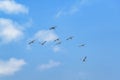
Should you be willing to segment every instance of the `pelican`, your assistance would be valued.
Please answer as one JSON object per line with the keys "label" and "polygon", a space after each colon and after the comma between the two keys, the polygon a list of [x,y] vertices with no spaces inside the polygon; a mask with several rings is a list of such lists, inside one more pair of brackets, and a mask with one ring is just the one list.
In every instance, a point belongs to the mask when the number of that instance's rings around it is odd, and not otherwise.
{"label": "pelican", "polygon": [[71,36],[66,39],[67,40],[72,40],[73,38],[73,36]]}
{"label": "pelican", "polygon": [[62,43],[63,42],[59,42],[54,45],[58,45]]}
{"label": "pelican", "polygon": [[45,41],[40,44],[43,45],[48,41]]}
{"label": "pelican", "polygon": [[82,61],[83,62],[85,62],[87,58],[87,56],[85,56]]}
{"label": "pelican", "polygon": [[53,41],[56,42],[60,40],[59,38],[58,38]]}
{"label": "pelican", "polygon": [[33,40],[28,43],[29,45],[35,42],[35,40]]}
{"label": "pelican", "polygon": [[87,44],[82,44],[80,45],[79,46],[79,47],[83,47]]}
{"label": "pelican", "polygon": [[56,29],[56,26],[52,26],[54,27],[50,27],[49,30],[53,30]]}

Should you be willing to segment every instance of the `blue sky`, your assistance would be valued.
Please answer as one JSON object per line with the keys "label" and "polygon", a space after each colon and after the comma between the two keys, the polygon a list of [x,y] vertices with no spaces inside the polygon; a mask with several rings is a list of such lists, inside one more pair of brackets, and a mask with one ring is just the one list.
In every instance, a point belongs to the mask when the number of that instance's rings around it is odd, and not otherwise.
{"label": "blue sky", "polygon": [[[120,70],[120,63],[119,65],[120,57],[119,59],[120,53],[119,49],[120,47],[120,36],[119,38],[120,30],[120,9],[119,0],[51,0],[53,1],[45,0],[0,0],[0,80],[41,80],[39,79],[46,80],[119,80]],[[59,45],[55,45],[54,40],[59,37],[62,42],[63,43]],[[66,38],[70,36],[75,36],[72,40],[67,41]],[[28,46],[28,42],[35,39],[36,41],[32,44]],[[48,30],[52,26],[57,26],[55,30]],[[48,42],[43,46],[39,43],[44,41]],[[82,62],[82,59],[87,56],[86,62]],[[87,44],[83,47],[77,47],[81,44]]]}

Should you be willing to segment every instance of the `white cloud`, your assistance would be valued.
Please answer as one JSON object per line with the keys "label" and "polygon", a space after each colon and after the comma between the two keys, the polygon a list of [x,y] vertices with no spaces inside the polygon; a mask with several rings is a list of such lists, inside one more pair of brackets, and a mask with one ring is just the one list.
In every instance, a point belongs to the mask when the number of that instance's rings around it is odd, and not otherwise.
{"label": "white cloud", "polygon": [[38,39],[40,41],[45,41],[49,42],[53,41],[59,37],[55,34],[55,32],[51,30],[42,30],[38,31],[35,35],[35,39]]}
{"label": "white cloud", "polygon": [[82,6],[88,3],[88,0],[79,0],[78,2],[74,3],[75,4],[66,9],[63,9],[59,10],[55,16],[55,18],[58,18],[62,16],[68,15],[72,15],[78,12]]}
{"label": "white cloud", "polygon": [[50,60],[48,64],[43,64],[39,65],[38,69],[39,67],[39,70],[45,70],[49,69],[60,66],[62,64],[59,62],[55,62],[57,61]]}
{"label": "white cloud", "polygon": [[26,64],[24,60],[22,59],[18,59],[20,60],[13,58],[12,58],[7,61],[1,61],[0,59],[0,76],[11,75],[15,74],[15,72],[19,71],[22,67],[22,66]]}
{"label": "white cloud", "polygon": [[59,52],[60,51],[60,47],[58,46],[53,46],[53,51],[55,52]]}
{"label": "white cloud", "polygon": [[28,13],[28,9],[23,5],[15,2],[15,0],[0,0],[0,11],[2,11],[8,14],[13,14],[24,13]]}
{"label": "white cloud", "polygon": [[58,12],[55,17],[58,18],[61,16],[68,15],[72,15],[79,11],[79,7],[75,5],[73,6],[68,10],[62,10],[58,11]]}
{"label": "white cloud", "polygon": [[18,23],[11,21],[13,20],[8,19],[0,18],[0,39],[1,39],[3,43],[8,43],[12,41],[15,41],[19,39],[23,36],[23,33],[21,29],[17,27],[21,27],[20,26]]}
{"label": "white cloud", "polygon": [[60,10],[60,12],[59,10],[55,16],[55,18],[59,18],[61,15],[65,15],[66,14],[62,11],[64,10]]}

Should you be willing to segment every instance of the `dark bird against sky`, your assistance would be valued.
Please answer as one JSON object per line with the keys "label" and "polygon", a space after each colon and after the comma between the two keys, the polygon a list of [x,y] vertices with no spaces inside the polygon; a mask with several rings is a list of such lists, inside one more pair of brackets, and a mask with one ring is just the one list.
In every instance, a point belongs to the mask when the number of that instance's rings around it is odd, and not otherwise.
{"label": "dark bird against sky", "polygon": [[83,47],[87,44],[82,44],[80,45],[79,46],[79,47]]}
{"label": "dark bird against sky", "polygon": [[53,30],[56,29],[56,26],[52,26],[54,27],[50,27],[49,30]]}
{"label": "dark bird against sky", "polygon": [[83,62],[85,62],[87,58],[87,56],[85,56],[82,61]]}
{"label": "dark bird against sky", "polygon": [[34,43],[36,41],[34,40],[33,40],[28,43],[29,45]]}
{"label": "dark bird against sky", "polygon": [[71,36],[66,39],[67,40],[72,40],[73,38],[73,36]]}
{"label": "dark bird against sky", "polygon": [[62,43],[63,42],[58,42],[54,45],[58,45]]}
{"label": "dark bird against sky", "polygon": [[60,40],[59,38],[58,38],[53,41],[56,42]]}
{"label": "dark bird against sky", "polygon": [[45,41],[40,44],[43,45],[48,41]]}

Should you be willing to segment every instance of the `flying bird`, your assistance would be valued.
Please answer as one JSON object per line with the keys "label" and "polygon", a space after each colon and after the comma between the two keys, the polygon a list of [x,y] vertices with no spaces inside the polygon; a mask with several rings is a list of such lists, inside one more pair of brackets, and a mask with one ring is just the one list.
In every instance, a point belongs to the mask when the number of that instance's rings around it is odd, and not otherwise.
{"label": "flying bird", "polygon": [[56,42],[60,40],[59,38],[58,38],[53,41]]}
{"label": "flying bird", "polygon": [[63,42],[58,42],[54,45],[58,45],[62,43]]}
{"label": "flying bird", "polygon": [[40,44],[43,45],[48,41],[45,41]]}
{"label": "flying bird", "polygon": [[82,61],[83,62],[85,62],[87,58],[87,56],[85,56]]}
{"label": "flying bird", "polygon": [[72,40],[73,38],[73,36],[71,36],[66,39],[67,40]]}
{"label": "flying bird", "polygon": [[28,43],[29,45],[34,43],[36,41],[34,40],[33,40]]}
{"label": "flying bird", "polygon": [[79,47],[83,47],[87,44],[82,44],[80,45],[79,46]]}
{"label": "flying bird", "polygon": [[50,27],[49,30],[55,30],[56,28],[56,26],[52,26],[54,27]]}

